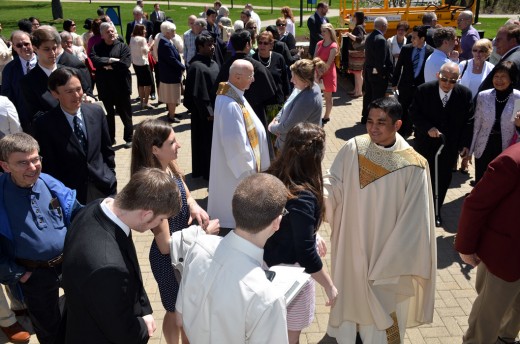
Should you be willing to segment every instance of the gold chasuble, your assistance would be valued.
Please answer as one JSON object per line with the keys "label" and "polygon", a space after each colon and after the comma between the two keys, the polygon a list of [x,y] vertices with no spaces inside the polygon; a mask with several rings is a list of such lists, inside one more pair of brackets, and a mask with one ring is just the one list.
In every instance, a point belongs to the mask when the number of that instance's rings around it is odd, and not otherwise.
{"label": "gold chasuble", "polygon": [[411,147],[407,149],[399,151],[387,151],[376,148],[374,143],[371,140],[368,134],[355,137],[358,153],[359,174],[360,188],[362,189],[369,184],[386,175],[408,166],[417,166],[424,169],[426,166],[426,160]]}
{"label": "gold chasuble", "polygon": [[261,158],[259,142],[258,136],[254,122],[249,113],[242,100],[232,87],[231,88],[227,82],[221,82],[217,91],[217,95],[224,95],[231,98],[236,101],[239,105],[242,111],[246,128],[247,136],[255,157],[256,165],[256,171],[259,172],[261,171]]}

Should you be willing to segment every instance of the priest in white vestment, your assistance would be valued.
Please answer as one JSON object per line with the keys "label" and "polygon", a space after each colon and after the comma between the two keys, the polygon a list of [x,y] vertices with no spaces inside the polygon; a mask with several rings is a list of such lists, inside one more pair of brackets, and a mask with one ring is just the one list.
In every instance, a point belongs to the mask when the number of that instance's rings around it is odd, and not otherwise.
{"label": "priest in white vestment", "polygon": [[357,333],[366,344],[404,343],[405,328],[432,322],[433,318],[436,268],[436,246],[433,199],[428,164],[397,132],[401,125],[402,108],[395,98],[389,97],[376,100],[370,104],[367,125],[368,134],[355,137],[348,141],[336,157],[329,172],[325,176],[326,217],[332,228],[331,241],[332,278],[339,291],[337,302],[331,310],[327,333],[341,343],[355,344]]}
{"label": "priest in white vestment", "polygon": [[224,229],[234,229],[235,221],[233,217],[231,203],[233,194],[240,181],[249,175],[266,170],[270,164],[266,133],[263,125],[245,98],[244,93],[254,81],[254,69],[252,64],[248,61],[240,59],[232,63],[229,73],[229,81],[221,83],[218,90],[215,104],[210,171],[208,206],[208,214],[213,218],[219,219],[222,234],[226,234]]}

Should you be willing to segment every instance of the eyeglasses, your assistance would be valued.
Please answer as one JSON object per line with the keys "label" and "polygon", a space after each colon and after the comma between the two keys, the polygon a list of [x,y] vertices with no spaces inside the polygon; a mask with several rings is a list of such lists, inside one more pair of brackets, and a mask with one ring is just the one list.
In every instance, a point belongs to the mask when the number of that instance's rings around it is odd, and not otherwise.
{"label": "eyeglasses", "polygon": [[281,214],[283,218],[285,216],[290,213],[289,212],[286,208],[285,208],[284,207]]}
{"label": "eyeglasses", "polygon": [[277,24],[278,27],[284,27],[287,25],[285,24]]}
{"label": "eyeglasses", "polygon": [[458,80],[459,79],[453,79],[444,77],[441,73],[439,76],[439,80],[443,82],[449,82],[451,84],[456,84]]}
{"label": "eyeglasses", "polygon": [[23,169],[27,169],[31,164],[35,166],[40,166],[43,159],[43,157],[41,156],[37,156],[37,157],[27,160],[22,161],[18,161],[13,164],[17,167],[17,168],[21,170]]}
{"label": "eyeglasses", "polygon": [[269,45],[272,43],[264,41],[259,41],[258,44],[261,45]]}
{"label": "eyeglasses", "polygon": [[21,49],[19,48],[30,46],[31,43],[27,42],[23,43],[19,43],[15,45],[15,47]]}

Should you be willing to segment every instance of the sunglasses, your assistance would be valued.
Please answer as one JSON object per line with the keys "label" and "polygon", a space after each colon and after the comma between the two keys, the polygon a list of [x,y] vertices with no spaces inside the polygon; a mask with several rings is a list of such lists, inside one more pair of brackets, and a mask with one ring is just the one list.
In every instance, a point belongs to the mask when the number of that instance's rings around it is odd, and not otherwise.
{"label": "sunglasses", "polygon": [[456,84],[458,80],[456,79],[450,79],[445,77],[444,78],[441,74],[439,78],[441,80],[439,81],[445,82],[449,82],[451,84]]}
{"label": "sunglasses", "polygon": [[29,46],[32,43],[27,42],[25,43],[19,43],[15,45],[15,47],[20,49],[20,48]]}
{"label": "sunglasses", "polygon": [[271,43],[270,42],[260,41],[257,43],[260,45],[270,45]]}

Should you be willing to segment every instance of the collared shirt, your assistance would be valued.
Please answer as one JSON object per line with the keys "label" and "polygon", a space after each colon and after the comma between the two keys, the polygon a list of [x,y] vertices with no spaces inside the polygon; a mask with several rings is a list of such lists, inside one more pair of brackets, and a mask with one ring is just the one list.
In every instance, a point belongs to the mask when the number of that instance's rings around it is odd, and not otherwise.
{"label": "collared shirt", "polygon": [[100,204],[101,209],[106,216],[120,228],[123,230],[127,237],[130,235],[130,229],[128,225],[127,225],[118,218],[110,208],[108,204],[108,203],[112,202],[113,204],[114,200],[115,199],[109,198],[105,198]]}
{"label": "collared shirt", "polygon": [[424,72],[424,76],[425,82],[433,81],[437,79],[437,74],[444,63],[451,61],[444,52],[438,49],[434,49],[434,51],[427,59],[425,65]]}
{"label": "collared shirt", "polygon": [[79,125],[85,135],[86,138],[87,136],[87,132],[82,115],[81,110],[79,108],[76,114],[71,114],[67,112],[62,108],[61,108],[72,130],[74,131],[74,125],[73,121],[76,116],[79,120]]}
{"label": "collared shirt", "polygon": [[57,69],[57,65],[55,63],[52,69],[49,69],[45,67],[38,63],[38,64],[40,67],[48,77],[49,77],[51,73]]}
{"label": "collared shirt", "polygon": [[445,96],[446,94],[448,97],[447,101],[449,101],[450,98],[453,90],[453,89],[448,92],[449,93],[444,92],[439,86],[439,94],[441,101]]}
{"label": "collared shirt", "polygon": [[195,40],[197,36],[197,35],[193,33],[191,29],[189,29],[183,34],[184,42],[184,60],[186,64],[187,65],[188,65],[191,59],[195,56],[196,52]]}
{"label": "collared shirt", "polygon": [[[31,70],[36,66],[37,62],[37,55],[33,53],[33,54],[30,60],[29,61],[29,66]],[[27,70],[27,63],[28,61],[24,59],[19,56],[20,63],[21,63],[24,75],[26,75],[28,71]]]}
{"label": "collared shirt", "polygon": [[33,260],[49,260],[58,256],[63,252],[64,241],[67,229],[64,223],[63,212],[57,201],[57,199],[53,198],[50,191],[42,180],[38,179],[32,188],[23,188],[16,185],[11,178],[7,178],[3,192],[5,201],[5,208],[7,212],[14,240],[15,250],[15,256],[19,258]]}
{"label": "collared shirt", "polygon": [[182,315],[183,326],[191,343],[211,343],[218,342],[232,344],[257,343],[272,343],[281,344],[288,343],[286,317],[285,298],[273,289],[270,281],[268,281],[262,268],[264,250],[232,231],[224,238],[213,236],[200,236],[186,255],[182,280],[175,309]]}

